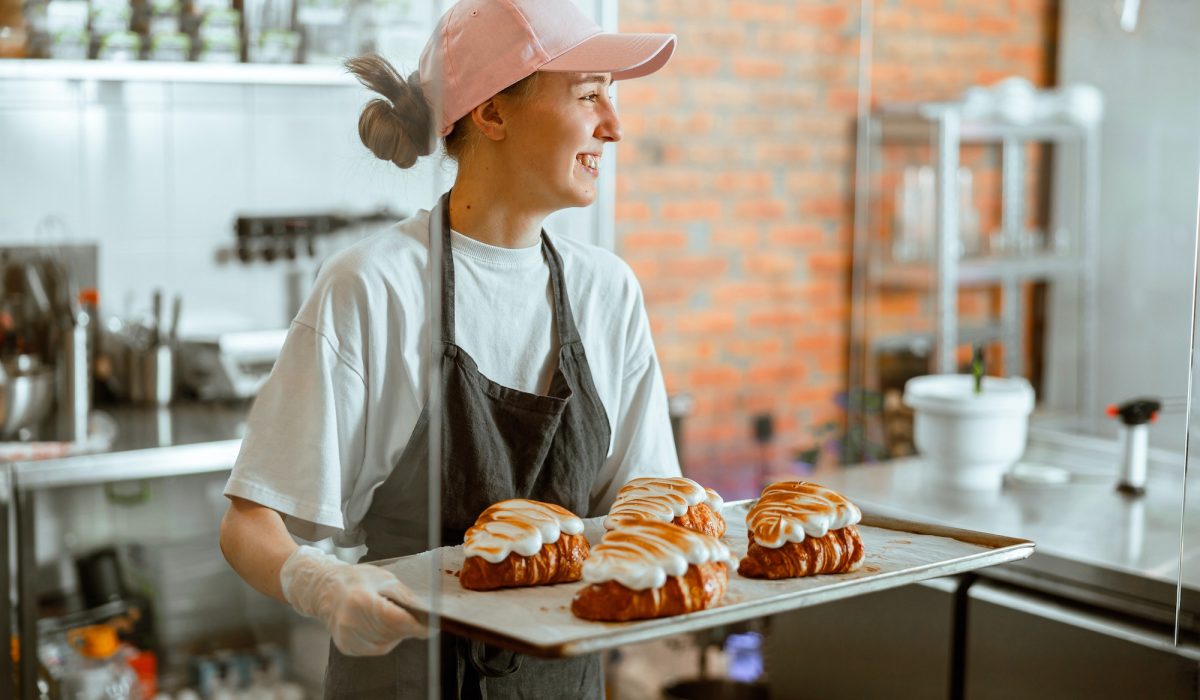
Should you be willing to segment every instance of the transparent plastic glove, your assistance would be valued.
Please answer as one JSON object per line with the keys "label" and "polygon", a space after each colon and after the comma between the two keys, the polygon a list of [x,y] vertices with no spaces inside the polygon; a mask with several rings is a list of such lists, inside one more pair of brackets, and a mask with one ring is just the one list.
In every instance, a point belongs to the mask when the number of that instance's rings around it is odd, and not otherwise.
{"label": "transparent plastic glove", "polygon": [[347,656],[371,656],[387,654],[405,638],[427,636],[427,629],[396,603],[410,604],[414,601],[411,592],[391,574],[378,567],[367,564],[348,564],[314,547],[301,545],[285,562],[281,570],[280,579],[284,597],[300,614],[320,619],[329,631],[337,648]]}

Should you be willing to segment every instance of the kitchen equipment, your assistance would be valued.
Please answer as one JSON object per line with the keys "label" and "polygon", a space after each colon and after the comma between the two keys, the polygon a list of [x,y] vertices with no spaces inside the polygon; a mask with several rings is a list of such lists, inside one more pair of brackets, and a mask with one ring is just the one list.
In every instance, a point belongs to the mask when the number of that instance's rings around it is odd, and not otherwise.
{"label": "kitchen equipment", "polygon": [[1019,459],[1025,448],[1029,417],[1034,405],[1034,391],[1025,378],[982,377],[981,391],[975,392],[975,376],[947,374],[916,377],[906,383],[903,398],[904,404],[914,409],[914,440],[917,451],[933,466],[939,482],[960,489],[995,489],[1001,486],[1005,471]]}
{"label": "kitchen equipment", "polygon": [[22,431],[36,425],[49,414],[54,402],[54,372],[52,368],[42,366],[32,356],[22,355],[0,364],[0,438],[17,438]]}
{"label": "kitchen equipment", "polygon": [[1148,426],[1157,419],[1158,414],[1163,408],[1163,403],[1156,399],[1142,398],[1128,401],[1122,404],[1108,407],[1107,414],[1119,419],[1122,450],[1121,472],[1118,480],[1117,491],[1133,496],[1142,496],[1145,492],[1147,469]]}
{"label": "kitchen equipment", "polygon": [[170,344],[158,343],[147,348],[131,349],[126,357],[129,364],[129,389],[128,398],[137,403],[164,406],[170,404],[175,395],[176,379],[174,349]]}
{"label": "kitchen equipment", "polygon": [[281,350],[287,335],[287,329],[272,330],[226,332],[213,335],[185,338],[180,341],[180,373],[182,383],[203,399],[210,400],[253,398],[267,378]]}

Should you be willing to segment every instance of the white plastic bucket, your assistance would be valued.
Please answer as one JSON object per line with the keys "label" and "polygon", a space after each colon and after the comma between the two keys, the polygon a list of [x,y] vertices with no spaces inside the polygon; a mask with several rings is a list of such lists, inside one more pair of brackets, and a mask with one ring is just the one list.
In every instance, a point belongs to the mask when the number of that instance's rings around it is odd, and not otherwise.
{"label": "white plastic bucket", "polygon": [[1029,416],[1033,410],[1035,398],[1031,385],[1023,378],[983,377],[981,393],[975,393],[973,376],[967,375],[930,375],[910,379],[905,386],[903,402],[915,410],[914,441],[917,450],[933,468],[933,473],[946,483],[962,489],[995,489],[1002,484],[1004,473],[1022,456],[1026,445]]}

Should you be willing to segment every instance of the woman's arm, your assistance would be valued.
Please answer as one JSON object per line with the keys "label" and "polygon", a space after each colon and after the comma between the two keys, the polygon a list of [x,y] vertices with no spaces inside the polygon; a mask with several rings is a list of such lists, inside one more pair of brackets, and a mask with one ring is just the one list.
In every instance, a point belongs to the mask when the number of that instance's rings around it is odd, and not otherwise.
{"label": "woman's arm", "polygon": [[279,513],[267,507],[241,498],[231,497],[231,505],[221,523],[220,546],[228,562],[243,579],[258,591],[289,604],[299,613],[322,620],[336,645],[345,655],[370,656],[387,653],[405,638],[426,636],[426,629],[402,606],[417,607],[412,593],[389,572],[369,564],[348,564],[311,546],[299,547],[293,542]]}
{"label": "woman's arm", "polygon": [[280,572],[284,563],[297,548],[287,530],[281,515],[271,508],[237,497],[230,497],[230,505],[221,522],[220,535],[220,547],[228,563],[247,583],[260,592],[282,602],[286,602],[280,582]]}

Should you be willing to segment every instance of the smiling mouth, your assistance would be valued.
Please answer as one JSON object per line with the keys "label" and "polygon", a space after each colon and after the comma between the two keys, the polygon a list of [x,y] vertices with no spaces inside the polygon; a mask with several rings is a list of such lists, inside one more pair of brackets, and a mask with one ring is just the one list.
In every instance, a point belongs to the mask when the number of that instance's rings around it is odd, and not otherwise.
{"label": "smiling mouth", "polygon": [[576,157],[576,159],[585,169],[594,174],[598,174],[598,172],[600,157],[592,154],[581,154]]}

